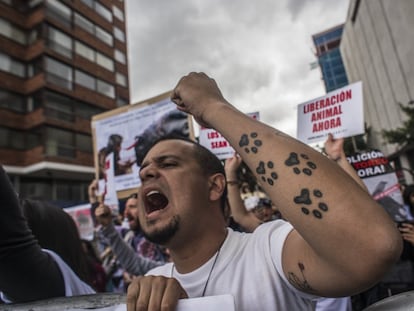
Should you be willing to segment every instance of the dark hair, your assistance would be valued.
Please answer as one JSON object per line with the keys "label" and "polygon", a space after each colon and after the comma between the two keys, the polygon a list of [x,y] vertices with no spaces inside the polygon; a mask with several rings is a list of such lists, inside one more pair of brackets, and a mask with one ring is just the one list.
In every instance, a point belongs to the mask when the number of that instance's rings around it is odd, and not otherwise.
{"label": "dark hair", "polygon": [[135,199],[139,198],[138,197],[138,193],[136,192],[135,192],[131,194],[126,198],[126,201],[132,198]]}
{"label": "dark hair", "polygon": [[410,184],[405,187],[403,193],[403,197],[404,203],[412,208],[414,208],[414,207],[410,201],[410,197],[411,195],[414,191],[414,184]]}
{"label": "dark hair", "polygon": [[72,217],[59,207],[43,201],[28,199],[21,199],[20,204],[29,227],[36,238],[40,246],[45,249],[51,250],[58,254],[84,282],[89,283],[88,276],[86,255],[83,251],[78,229]]}
{"label": "dark hair", "polygon": [[[179,140],[191,143],[194,147],[193,149],[195,158],[201,168],[203,173],[207,176],[219,173],[226,177],[225,172],[223,164],[212,152],[197,142],[188,138],[181,136],[173,135],[169,135],[160,138],[153,143],[143,157],[145,157],[149,150],[151,150],[154,146],[160,142],[168,140]],[[220,205],[223,212],[224,212],[226,203],[227,191],[227,187],[226,185],[220,201]]]}
{"label": "dark hair", "polygon": [[123,139],[124,138],[120,135],[118,134],[113,134],[109,136],[107,146],[107,153],[113,152],[115,151],[115,147],[120,145],[122,143]]}

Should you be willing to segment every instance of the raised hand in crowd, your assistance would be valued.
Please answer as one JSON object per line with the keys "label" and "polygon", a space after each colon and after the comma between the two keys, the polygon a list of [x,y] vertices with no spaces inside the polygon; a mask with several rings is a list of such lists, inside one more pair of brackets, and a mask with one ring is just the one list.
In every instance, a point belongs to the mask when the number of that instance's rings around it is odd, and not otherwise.
{"label": "raised hand in crowd", "polygon": [[403,222],[405,223],[401,223],[401,225],[399,228],[399,229],[404,240],[414,245],[414,224],[407,222]]}
{"label": "raised hand in crowd", "polygon": [[225,167],[226,178],[228,195],[228,201],[232,216],[235,221],[247,232],[251,232],[255,230],[262,222],[251,212],[247,210],[245,205],[241,197],[239,187],[239,182],[237,176],[237,171],[240,166],[242,162],[242,158],[236,153],[230,158],[226,159],[224,167]]}
{"label": "raised hand in crowd", "polygon": [[329,158],[335,162],[367,192],[369,191],[366,186],[362,180],[358,175],[356,171],[348,161],[344,149],[344,138],[339,138],[335,139],[331,133],[329,133],[324,145],[325,152]]}

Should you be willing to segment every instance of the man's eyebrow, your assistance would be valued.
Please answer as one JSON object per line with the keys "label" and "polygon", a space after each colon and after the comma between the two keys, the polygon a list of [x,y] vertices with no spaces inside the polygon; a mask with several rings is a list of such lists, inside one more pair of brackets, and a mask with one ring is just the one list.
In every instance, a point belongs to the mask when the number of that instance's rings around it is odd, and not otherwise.
{"label": "man's eyebrow", "polygon": [[[166,154],[166,155],[155,157],[151,160],[157,164],[159,164],[169,159],[180,160],[180,157],[175,155],[170,154]],[[140,168],[140,171],[144,168],[150,164],[150,162],[148,161],[144,161],[146,162],[143,162]]]}

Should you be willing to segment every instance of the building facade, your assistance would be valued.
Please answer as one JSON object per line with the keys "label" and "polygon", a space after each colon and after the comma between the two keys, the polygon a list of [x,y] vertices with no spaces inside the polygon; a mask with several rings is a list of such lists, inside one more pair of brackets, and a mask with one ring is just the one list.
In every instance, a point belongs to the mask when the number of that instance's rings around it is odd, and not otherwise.
{"label": "building facade", "polygon": [[94,177],[94,163],[90,121],[92,116],[117,107],[129,104],[128,71],[125,12],[124,1],[120,0],[0,0],[0,162],[6,170],[20,195],[24,197],[35,197],[52,201],[62,206],[68,206],[87,201],[86,191],[87,186]]}
{"label": "building facade", "polygon": [[311,36],[316,50],[316,55],[324,83],[326,92],[329,92],[347,85],[348,81],[344,66],[343,64],[339,46],[340,46],[341,39],[344,25],[342,24]]}
{"label": "building facade", "polygon": [[406,172],[414,168],[414,150],[409,148],[401,150],[395,145],[385,144],[381,134],[382,129],[388,130],[394,129],[401,126],[406,117],[399,107],[399,103],[406,105],[414,101],[414,18],[414,0],[378,0],[372,1],[350,0],[350,4],[340,47],[343,60],[350,83],[358,81],[363,82],[364,116],[368,132],[368,145],[381,151],[392,160],[403,181],[413,182],[412,175]]}

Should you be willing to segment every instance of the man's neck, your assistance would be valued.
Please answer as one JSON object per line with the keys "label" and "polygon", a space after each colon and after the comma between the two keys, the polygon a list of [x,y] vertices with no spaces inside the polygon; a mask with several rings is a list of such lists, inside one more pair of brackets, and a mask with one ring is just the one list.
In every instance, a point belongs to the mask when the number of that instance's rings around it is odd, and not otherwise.
{"label": "man's neck", "polygon": [[216,254],[223,244],[226,238],[228,233],[227,228],[223,227],[223,230],[214,234],[207,234],[201,239],[193,240],[180,247],[176,247],[170,248],[171,257],[176,269],[179,273],[188,273],[195,270],[200,267]]}

